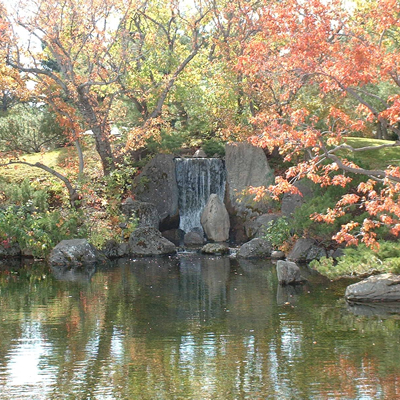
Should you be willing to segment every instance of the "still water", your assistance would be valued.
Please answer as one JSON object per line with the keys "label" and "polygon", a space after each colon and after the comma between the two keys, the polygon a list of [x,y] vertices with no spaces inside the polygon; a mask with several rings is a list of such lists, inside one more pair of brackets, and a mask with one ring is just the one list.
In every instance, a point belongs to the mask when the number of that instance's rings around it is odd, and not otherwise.
{"label": "still water", "polygon": [[281,288],[278,284],[274,265],[267,262],[234,261],[221,257],[202,257],[195,254],[183,254],[177,259],[120,260],[111,267],[72,274],[58,271],[54,276],[42,265],[26,266],[11,274],[4,265],[0,272],[0,399],[300,399],[400,399],[400,312],[399,308],[349,307],[343,299],[345,283],[333,283],[306,271],[308,283],[300,287]]}

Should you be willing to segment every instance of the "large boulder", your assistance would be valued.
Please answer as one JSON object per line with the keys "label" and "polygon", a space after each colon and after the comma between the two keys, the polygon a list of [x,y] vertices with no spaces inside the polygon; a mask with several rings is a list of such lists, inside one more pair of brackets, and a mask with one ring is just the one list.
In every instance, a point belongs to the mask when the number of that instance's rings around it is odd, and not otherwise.
{"label": "large boulder", "polygon": [[287,258],[292,261],[303,262],[307,262],[327,256],[326,250],[322,247],[317,244],[314,239],[308,238],[302,238],[297,240],[293,248],[289,254]]}
{"label": "large boulder", "polygon": [[205,233],[208,239],[217,242],[221,242],[225,241],[229,239],[229,233],[230,225],[229,216],[227,211],[223,203],[220,199],[217,194],[211,194],[201,216],[201,223]]}
{"label": "large boulder", "polygon": [[73,239],[71,240],[63,240],[54,247],[51,252],[49,257],[49,261],[52,266],[82,266],[97,263],[102,263],[106,262],[107,258],[85,239]]}
{"label": "large boulder", "polygon": [[255,238],[246,243],[241,246],[237,254],[237,257],[246,258],[263,258],[270,257],[272,252],[273,248],[270,242],[264,239],[260,238]]}
{"label": "large boulder", "polygon": [[174,229],[179,227],[178,196],[178,188],[176,178],[174,156],[166,154],[158,154],[145,166],[140,174],[133,181],[132,190],[136,200],[154,204],[158,212],[160,219],[160,230]]}
{"label": "large boulder", "polygon": [[400,275],[396,275],[387,273],[370,277],[364,280],[346,287],[345,297],[348,301],[359,302],[393,302],[400,301]]}
{"label": "large boulder", "polygon": [[204,239],[203,235],[201,233],[194,231],[190,231],[184,235],[184,245],[187,246],[194,246],[203,245],[205,240]]}
{"label": "large boulder", "polygon": [[274,182],[274,177],[273,172],[268,163],[267,158],[262,148],[254,146],[245,142],[227,144],[225,150],[225,163],[227,175],[227,197],[229,205],[227,210],[231,209],[236,212],[241,212],[247,208],[255,209],[262,203],[258,204],[254,202],[254,195],[249,195],[243,194],[250,186],[254,187],[263,186],[267,187]]}
{"label": "large boulder", "polygon": [[265,233],[266,228],[268,227],[270,223],[277,220],[281,216],[278,214],[271,213],[267,214],[263,214],[245,222],[244,226],[246,234],[249,238],[262,237]]}
{"label": "large boulder", "polygon": [[306,180],[302,180],[295,183],[294,186],[298,189],[299,193],[285,193],[282,199],[281,206],[281,211],[283,216],[287,217],[291,217],[298,208],[302,206],[305,202],[313,196],[313,186],[316,187],[315,184],[310,181]]}
{"label": "large boulder", "polygon": [[129,242],[129,251],[131,255],[136,256],[148,256],[171,255],[176,253],[176,246],[171,242],[162,236],[161,232],[154,228],[150,227],[141,227],[143,228],[138,228],[130,235]]}
{"label": "large boulder", "polygon": [[157,209],[155,205],[151,203],[138,201],[131,198],[127,198],[121,205],[121,209],[127,220],[135,217],[138,223],[138,227],[150,226],[159,229],[159,215]]}
{"label": "large boulder", "polygon": [[304,282],[304,278],[301,277],[300,269],[295,262],[288,261],[282,260],[278,260],[276,268],[277,272],[278,280],[279,284],[284,285],[292,284],[296,284]]}

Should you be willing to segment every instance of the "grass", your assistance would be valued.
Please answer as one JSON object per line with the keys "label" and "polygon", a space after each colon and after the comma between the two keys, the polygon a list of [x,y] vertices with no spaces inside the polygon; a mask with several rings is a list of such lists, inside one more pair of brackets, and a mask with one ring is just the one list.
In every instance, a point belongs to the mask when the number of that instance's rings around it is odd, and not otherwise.
{"label": "grass", "polygon": [[[390,165],[395,166],[400,165],[400,146],[395,146],[393,147],[389,147],[376,150],[369,150],[355,153],[347,152],[346,156],[355,162],[361,164],[360,166],[366,167],[370,169],[385,169]],[[394,141],[382,140],[368,138],[348,137],[346,140],[347,144],[355,148],[359,148],[367,146],[379,146],[383,144],[394,144]]]}
{"label": "grass", "polygon": [[[39,162],[57,171],[64,175],[69,176],[77,173],[78,165],[78,161],[76,148],[73,146],[53,150],[43,153],[26,154],[20,157],[20,160],[33,164]],[[8,183],[21,183],[24,179],[35,180],[42,180],[51,177],[51,174],[39,168],[36,168],[21,164],[0,167],[0,178]],[[85,169],[85,174],[89,173],[91,176],[94,172],[97,175],[101,174],[101,165],[97,154],[94,149],[94,146],[89,145],[84,151]]]}

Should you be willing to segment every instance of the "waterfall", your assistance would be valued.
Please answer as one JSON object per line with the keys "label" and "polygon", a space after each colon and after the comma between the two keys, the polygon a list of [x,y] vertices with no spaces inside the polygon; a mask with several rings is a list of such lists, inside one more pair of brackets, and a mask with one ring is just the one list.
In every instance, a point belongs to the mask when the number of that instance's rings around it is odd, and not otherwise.
{"label": "waterfall", "polygon": [[175,158],[176,176],[179,194],[178,205],[179,203],[180,223],[179,228],[186,233],[199,229],[202,233],[201,221],[200,223],[201,214],[211,194],[217,194],[222,201],[224,201],[226,176],[224,163],[221,159],[215,158]]}

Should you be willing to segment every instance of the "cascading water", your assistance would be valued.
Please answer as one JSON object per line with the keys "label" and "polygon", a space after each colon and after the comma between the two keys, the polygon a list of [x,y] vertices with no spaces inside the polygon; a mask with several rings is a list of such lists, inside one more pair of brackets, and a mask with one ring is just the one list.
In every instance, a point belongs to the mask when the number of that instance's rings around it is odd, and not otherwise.
{"label": "cascading water", "polygon": [[200,230],[202,233],[201,221],[200,223],[201,214],[211,194],[217,194],[222,201],[224,201],[226,176],[224,163],[221,159],[215,158],[175,158],[176,176],[179,193],[179,201],[178,199],[180,218],[180,223],[179,228],[186,233],[195,230]]}

